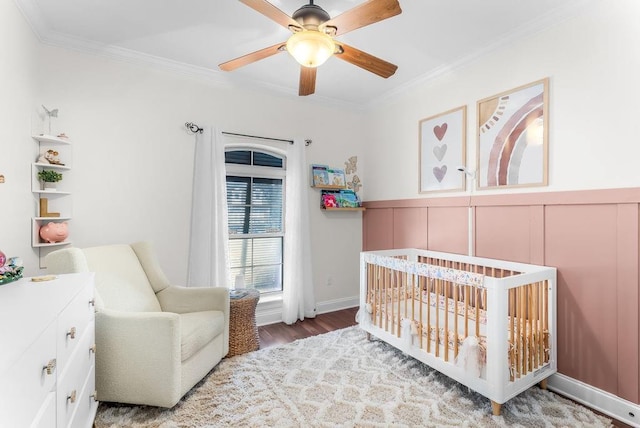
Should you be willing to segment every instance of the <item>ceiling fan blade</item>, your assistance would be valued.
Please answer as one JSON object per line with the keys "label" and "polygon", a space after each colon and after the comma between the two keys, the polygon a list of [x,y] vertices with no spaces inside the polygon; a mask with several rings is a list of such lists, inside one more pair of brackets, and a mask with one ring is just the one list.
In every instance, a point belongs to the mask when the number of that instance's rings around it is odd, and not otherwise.
{"label": "ceiling fan blade", "polygon": [[289,29],[289,26],[300,28],[300,24],[285,13],[266,0],[240,0],[240,2],[248,6],[284,27]]}
{"label": "ceiling fan blade", "polygon": [[394,74],[398,67],[393,64],[340,42],[338,44],[343,52],[334,54],[336,57],[366,70],[384,78],[388,78]]}
{"label": "ceiling fan blade", "polygon": [[317,68],[313,67],[307,67],[301,66],[300,78],[299,89],[299,96],[304,96],[313,94],[315,91],[316,76],[317,72]]}
{"label": "ceiling fan blade", "polygon": [[326,27],[336,27],[336,36],[338,36],[359,28],[381,21],[399,14],[402,12],[398,0],[369,0],[320,25],[320,31]]}
{"label": "ceiling fan blade", "polygon": [[218,66],[224,71],[232,71],[238,68],[249,64],[266,58],[276,54],[284,50],[280,48],[286,44],[284,43],[280,43],[275,45],[256,51],[234,59],[223,63]]}

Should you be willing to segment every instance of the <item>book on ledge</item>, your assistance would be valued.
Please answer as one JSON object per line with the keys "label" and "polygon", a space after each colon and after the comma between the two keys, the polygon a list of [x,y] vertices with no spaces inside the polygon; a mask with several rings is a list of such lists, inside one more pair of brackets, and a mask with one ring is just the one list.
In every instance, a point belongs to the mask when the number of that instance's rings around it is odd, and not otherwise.
{"label": "book on ledge", "polygon": [[234,290],[230,290],[229,293],[231,299],[238,299],[244,297],[248,294],[248,291],[246,290],[238,290],[232,289]]}

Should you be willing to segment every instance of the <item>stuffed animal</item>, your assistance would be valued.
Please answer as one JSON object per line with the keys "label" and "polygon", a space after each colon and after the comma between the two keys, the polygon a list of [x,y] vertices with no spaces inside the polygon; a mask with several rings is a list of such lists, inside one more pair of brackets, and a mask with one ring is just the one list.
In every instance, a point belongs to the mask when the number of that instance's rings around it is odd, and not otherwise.
{"label": "stuffed animal", "polygon": [[357,156],[353,156],[349,158],[347,162],[345,162],[345,174],[351,174],[356,172],[357,170]]}
{"label": "stuffed animal", "polygon": [[354,192],[358,192],[362,186],[359,177],[356,175],[354,175],[351,181],[347,183],[348,188],[353,190]]}

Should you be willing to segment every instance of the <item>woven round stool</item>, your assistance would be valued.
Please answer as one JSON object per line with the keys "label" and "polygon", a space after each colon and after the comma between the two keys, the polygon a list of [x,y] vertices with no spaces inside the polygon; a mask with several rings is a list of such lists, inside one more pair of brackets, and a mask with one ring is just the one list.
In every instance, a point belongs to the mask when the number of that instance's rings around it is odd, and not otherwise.
{"label": "woven round stool", "polygon": [[229,350],[228,357],[255,351],[259,349],[259,339],[255,316],[255,312],[260,296],[259,290],[251,289],[236,289],[235,292],[248,292],[243,297],[230,299],[229,345]]}

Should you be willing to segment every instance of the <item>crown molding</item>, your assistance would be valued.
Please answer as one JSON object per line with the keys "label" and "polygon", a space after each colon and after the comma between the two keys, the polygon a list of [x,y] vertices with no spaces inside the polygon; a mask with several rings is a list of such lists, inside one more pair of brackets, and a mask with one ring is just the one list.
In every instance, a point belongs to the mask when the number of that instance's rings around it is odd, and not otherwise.
{"label": "crown molding", "polygon": [[35,0],[14,0],[20,10],[41,43],[100,56],[132,64],[147,66],[192,78],[205,83],[228,88],[241,87],[270,93],[294,99],[301,102],[307,102],[333,108],[337,107],[354,111],[364,111],[372,109],[386,102],[399,97],[417,87],[422,86],[448,73],[468,66],[488,54],[523,39],[546,30],[580,14],[597,0],[572,0],[563,2],[561,6],[544,14],[539,18],[505,35],[498,41],[459,59],[453,63],[443,64],[365,103],[355,103],[316,94],[312,97],[299,97],[296,90],[282,86],[245,78],[241,79],[215,70],[176,61],[120,47],[102,44],[54,31],[47,24]]}
{"label": "crown molding", "polygon": [[466,67],[483,57],[491,53],[554,27],[585,12],[596,0],[571,0],[563,2],[561,6],[544,14],[537,19],[530,22],[505,35],[499,40],[483,48],[463,57],[452,63],[443,64],[422,75],[399,86],[385,93],[366,104],[364,108],[369,110],[378,106],[384,102],[398,98],[404,94],[410,93],[412,89],[425,84],[449,73]]}

